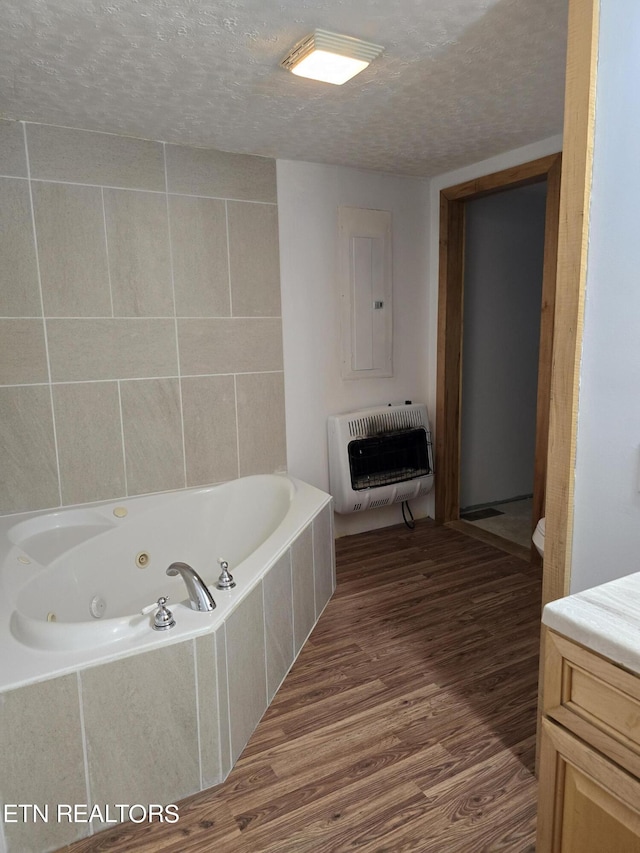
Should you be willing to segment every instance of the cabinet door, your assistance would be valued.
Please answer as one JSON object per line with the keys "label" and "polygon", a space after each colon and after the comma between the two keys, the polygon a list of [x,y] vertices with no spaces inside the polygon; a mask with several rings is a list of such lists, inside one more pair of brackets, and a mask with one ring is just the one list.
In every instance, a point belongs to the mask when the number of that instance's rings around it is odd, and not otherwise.
{"label": "cabinet door", "polygon": [[543,720],[542,728],[537,853],[640,853],[640,782],[563,729],[547,720]]}
{"label": "cabinet door", "polygon": [[640,678],[596,654],[547,629],[544,641],[544,714],[596,749],[635,777],[640,779]]}

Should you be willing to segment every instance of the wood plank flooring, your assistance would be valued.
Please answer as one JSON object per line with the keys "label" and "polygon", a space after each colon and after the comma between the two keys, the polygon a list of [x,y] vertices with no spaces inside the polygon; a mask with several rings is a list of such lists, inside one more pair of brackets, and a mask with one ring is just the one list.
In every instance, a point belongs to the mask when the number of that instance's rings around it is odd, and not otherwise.
{"label": "wood plank flooring", "polygon": [[230,776],[223,785],[181,801],[178,824],[122,825],[64,848],[69,853],[277,853],[401,853],[406,850],[433,853],[529,852],[535,849],[536,783],[533,772],[534,763],[541,584],[539,568],[460,532],[422,521],[413,532],[402,526],[337,540],[338,587],[336,593]]}

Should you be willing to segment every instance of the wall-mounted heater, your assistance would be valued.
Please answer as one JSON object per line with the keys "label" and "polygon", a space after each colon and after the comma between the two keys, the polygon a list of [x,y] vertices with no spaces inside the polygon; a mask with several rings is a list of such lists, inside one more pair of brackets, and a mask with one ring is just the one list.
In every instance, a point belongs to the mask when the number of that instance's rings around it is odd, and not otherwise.
{"label": "wall-mounted heater", "polygon": [[384,406],[328,417],[328,428],[330,491],[334,498],[336,512],[343,513],[361,511],[411,499],[427,494],[433,486],[433,460],[430,430],[426,408],[422,403]]}

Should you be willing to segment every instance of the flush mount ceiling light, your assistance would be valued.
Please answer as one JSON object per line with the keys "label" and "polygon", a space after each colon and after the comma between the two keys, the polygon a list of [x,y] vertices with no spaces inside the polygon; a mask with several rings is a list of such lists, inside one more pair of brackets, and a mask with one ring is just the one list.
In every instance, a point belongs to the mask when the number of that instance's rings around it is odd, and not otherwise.
{"label": "flush mount ceiling light", "polygon": [[299,42],[280,64],[294,74],[325,82],[341,85],[366,68],[374,58],[382,52],[383,47],[369,42],[319,29],[316,29],[313,33]]}

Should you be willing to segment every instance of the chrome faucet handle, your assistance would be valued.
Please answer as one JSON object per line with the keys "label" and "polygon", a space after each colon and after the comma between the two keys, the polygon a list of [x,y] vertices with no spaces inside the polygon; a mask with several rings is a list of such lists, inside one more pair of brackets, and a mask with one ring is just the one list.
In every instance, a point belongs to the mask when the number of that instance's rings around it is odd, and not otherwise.
{"label": "chrome faucet handle", "polygon": [[227,590],[235,587],[236,585],[232,575],[228,572],[228,562],[218,557],[218,562],[222,570],[215,588],[222,590]]}
{"label": "chrome faucet handle", "polygon": [[160,596],[156,603],[146,606],[141,611],[142,615],[146,615],[156,609],[152,627],[155,630],[166,630],[174,627],[176,623],[172,613],[166,606],[168,596]]}

